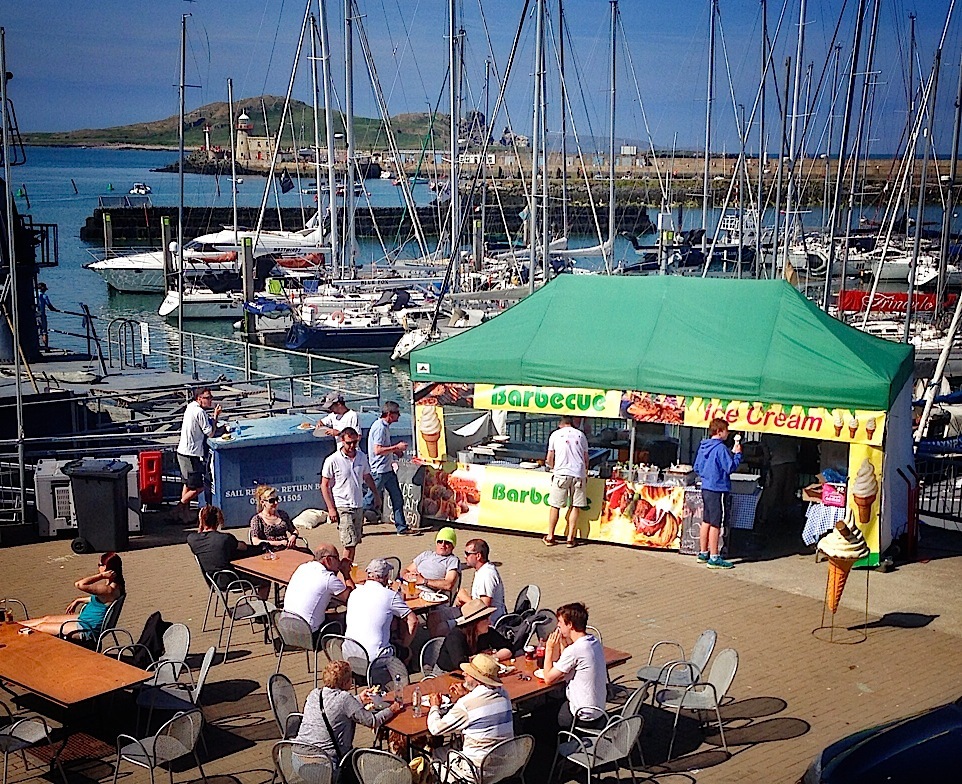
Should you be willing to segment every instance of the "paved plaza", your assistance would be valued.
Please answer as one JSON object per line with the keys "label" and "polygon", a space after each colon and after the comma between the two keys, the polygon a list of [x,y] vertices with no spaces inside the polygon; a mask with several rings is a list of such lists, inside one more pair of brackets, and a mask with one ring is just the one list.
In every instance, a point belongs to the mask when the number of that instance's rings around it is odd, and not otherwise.
{"label": "paved plaza", "polygon": [[[546,548],[536,536],[461,530],[457,553],[473,535],[487,538],[506,585],[510,603],[522,585],[532,581],[543,588],[542,606],[553,608],[568,601],[583,600],[606,645],[632,652],[633,659],[613,672],[630,679],[658,640],[680,640],[688,649],[702,629],[718,630],[716,650],[736,648],[740,664],[723,715],[730,755],[722,753],[715,734],[703,735],[691,721],[682,726],[675,761],[665,764],[671,725],[670,717],[649,713],[642,738],[648,770],[658,781],[721,782],[795,782],[817,752],[827,744],[855,730],[941,704],[959,696],[951,674],[962,664],[961,533],[935,532],[924,539],[920,561],[883,573],[853,572],[835,620],[838,638],[846,639],[864,622],[866,590],[869,598],[867,640],[858,644],[830,644],[812,633],[821,622],[826,566],[809,554],[766,555],[727,572],[709,570],[690,557],[610,545]],[[229,661],[213,667],[204,699],[209,755],[201,757],[212,784],[267,784],[271,779],[270,747],[278,737],[264,689],[277,661],[260,634],[242,626],[236,632]],[[152,523],[149,534],[132,540],[132,550],[123,554],[128,593],[121,624],[138,635],[148,614],[159,609],[166,620],[185,622],[191,629],[194,660],[218,640],[216,632],[201,631],[208,591],[184,540],[187,529]],[[72,582],[95,571],[97,555],[73,555],[67,539],[0,550],[3,594],[24,599],[32,615],[61,612],[75,593]],[[369,526],[357,557],[359,563],[378,555],[398,555],[404,563],[433,545],[433,537],[396,537],[390,525]],[[284,659],[284,672],[294,680],[302,701],[312,684],[302,654]],[[111,780],[113,756],[106,754],[106,764],[67,768],[72,781]],[[529,768],[526,781],[536,784],[548,778],[543,756],[537,756]],[[336,540],[336,532],[327,524],[307,533],[311,544]],[[200,780],[197,770],[186,764],[177,768],[177,782]],[[126,774],[127,782],[148,781],[146,770]],[[23,767],[11,765],[15,780],[24,779]],[[359,732],[358,743],[370,743],[370,735]]]}

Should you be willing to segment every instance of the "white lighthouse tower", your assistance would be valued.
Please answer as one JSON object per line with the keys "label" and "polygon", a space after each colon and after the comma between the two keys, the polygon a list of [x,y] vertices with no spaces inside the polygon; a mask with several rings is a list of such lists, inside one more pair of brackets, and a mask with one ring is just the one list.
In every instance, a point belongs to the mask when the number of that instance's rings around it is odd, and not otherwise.
{"label": "white lighthouse tower", "polygon": [[247,113],[242,113],[238,118],[236,128],[236,153],[238,161],[247,161],[251,160],[250,142],[249,141],[253,128],[253,124]]}

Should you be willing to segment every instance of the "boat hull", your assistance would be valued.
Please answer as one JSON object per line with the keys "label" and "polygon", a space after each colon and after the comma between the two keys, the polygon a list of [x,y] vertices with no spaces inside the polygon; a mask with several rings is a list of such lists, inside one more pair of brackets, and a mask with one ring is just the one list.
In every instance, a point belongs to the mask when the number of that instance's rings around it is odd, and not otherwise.
{"label": "boat hull", "polygon": [[[197,295],[190,293],[186,293],[183,305],[183,318],[211,320],[216,319],[229,319],[236,320],[243,315],[243,308],[240,298],[223,295]],[[178,292],[172,291],[167,294],[158,311],[158,315],[167,319],[176,319],[181,305]]]}
{"label": "boat hull", "polygon": [[370,326],[358,327],[308,326],[296,322],[289,331],[285,345],[288,349],[315,349],[328,352],[367,351],[392,351],[405,331],[401,325]]}

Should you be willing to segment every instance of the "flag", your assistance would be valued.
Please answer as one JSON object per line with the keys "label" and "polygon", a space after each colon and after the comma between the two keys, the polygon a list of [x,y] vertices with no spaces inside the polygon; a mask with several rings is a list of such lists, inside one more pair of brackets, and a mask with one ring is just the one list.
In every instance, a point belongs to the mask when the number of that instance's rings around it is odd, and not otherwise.
{"label": "flag", "polygon": [[282,193],[286,193],[294,189],[295,185],[287,170],[285,170],[282,175],[280,179],[280,185]]}

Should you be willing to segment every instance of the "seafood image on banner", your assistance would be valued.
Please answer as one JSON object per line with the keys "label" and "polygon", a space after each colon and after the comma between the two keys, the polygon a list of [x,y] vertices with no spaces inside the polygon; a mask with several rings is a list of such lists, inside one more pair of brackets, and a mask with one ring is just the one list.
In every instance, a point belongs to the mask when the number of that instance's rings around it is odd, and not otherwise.
{"label": "seafood image on banner", "polygon": [[639,484],[618,478],[612,478],[605,481],[605,498],[600,521],[601,534],[605,538],[615,541],[624,541],[640,546],[667,549],[679,548],[685,509],[685,488],[681,486],[662,486]]}
{"label": "seafood image on banner", "polygon": [[626,391],[622,397],[621,412],[623,417],[642,422],[658,422],[672,424],[683,424],[685,415],[685,400],[684,396],[667,395],[636,391]]}

